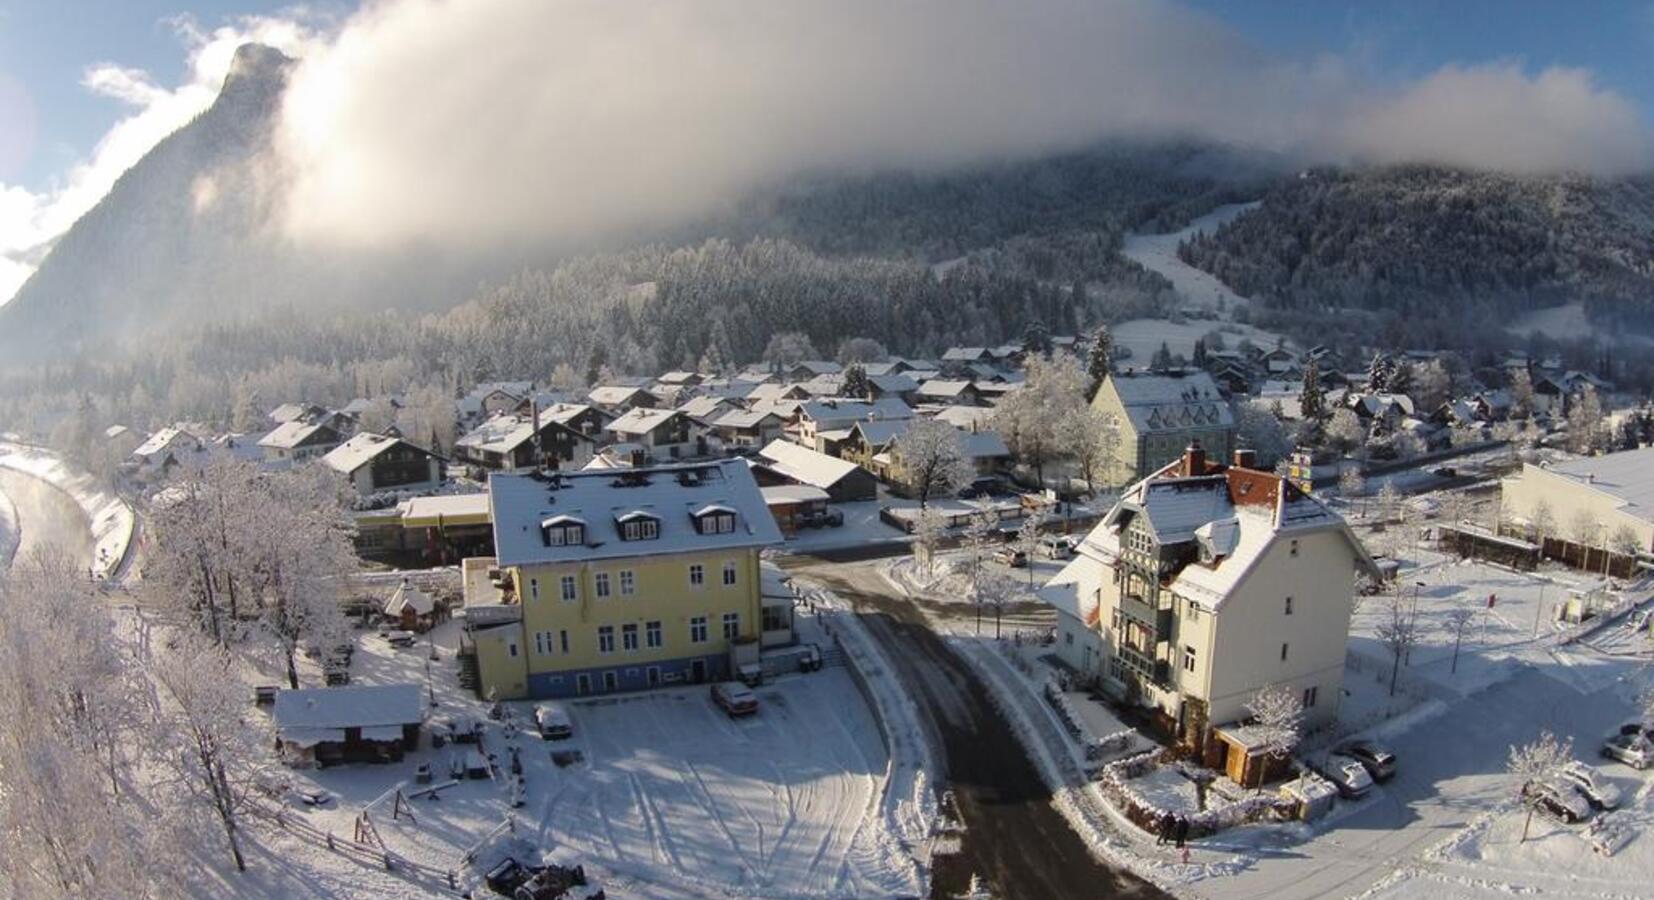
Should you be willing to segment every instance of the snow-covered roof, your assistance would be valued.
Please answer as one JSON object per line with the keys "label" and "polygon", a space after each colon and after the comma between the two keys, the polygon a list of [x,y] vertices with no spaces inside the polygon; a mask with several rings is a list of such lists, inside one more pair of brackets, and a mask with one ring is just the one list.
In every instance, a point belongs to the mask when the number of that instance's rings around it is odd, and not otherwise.
{"label": "snow-covered roof", "polygon": [[648,434],[670,423],[676,418],[685,415],[678,409],[651,409],[638,407],[631,409],[608,424],[607,429],[617,434],[634,435],[643,435]]}
{"label": "snow-covered roof", "polygon": [[178,449],[185,446],[198,446],[198,441],[193,435],[174,427],[168,427],[158,430],[131,452],[133,456],[147,458],[169,450]]}
{"label": "snow-covered roof", "polygon": [[760,491],[767,505],[815,502],[824,502],[830,499],[830,495],[823,489],[808,484],[791,484],[762,487]]}
{"label": "snow-covered roof", "polygon": [[774,401],[791,396],[808,395],[808,391],[796,383],[786,382],[767,382],[757,384],[746,396],[747,400],[755,402]]}
{"label": "snow-covered roof", "polygon": [[906,374],[887,374],[869,375],[868,381],[880,392],[896,394],[914,392],[919,389],[919,383]]}
{"label": "snow-covered roof", "polygon": [[132,433],[131,429],[124,425],[117,424],[110,426],[104,430],[104,436],[109,439],[121,437]]}
{"label": "snow-covered roof", "polygon": [[942,362],[969,362],[981,359],[988,355],[988,349],[981,347],[950,347],[943,353]]}
{"label": "snow-covered roof", "polygon": [[400,616],[407,610],[417,616],[429,615],[435,608],[435,602],[433,598],[404,578],[387,602],[384,608],[385,615]]}
{"label": "snow-covered roof", "polygon": [[489,419],[457,440],[456,447],[505,453],[509,453],[534,436],[532,422],[528,417],[502,413]]}
{"label": "snow-covered roof", "polygon": [[619,385],[604,385],[593,388],[586,397],[594,404],[602,406],[619,406],[631,403],[638,394],[649,394],[643,388],[635,386]]}
{"label": "snow-covered roof", "polygon": [[322,457],[322,462],[333,470],[347,475],[356,471],[384,452],[398,445],[407,443],[397,438],[367,432],[363,432],[352,437]]}
{"label": "snow-covered roof", "polygon": [[776,439],[765,446],[759,453],[770,469],[792,480],[827,490],[859,468],[853,463],[826,455],[786,440]]}
{"label": "snow-covered roof", "polygon": [[804,403],[799,410],[800,416],[818,423],[818,427],[848,426],[857,421],[874,419],[889,420],[910,419],[915,411],[899,398],[888,397],[872,401],[854,400],[839,398],[814,400]]}
{"label": "snow-covered roof", "polygon": [[691,398],[680,406],[678,410],[693,419],[703,420],[728,407],[728,401],[719,396],[703,395]]}
{"label": "snow-covered roof", "polygon": [[790,368],[795,370],[800,368],[814,376],[834,375],[842,372],[842,366],[836,362],[821,360],[801,360]]}
{"label": "snow-covered roof", "polygon": [[1096,624],[1098,613],[1098,594],[1104,574],[1104,567],[1095,560],[1078,555],[1064,566],[1062,570],[1036,592],[1038,598],[1060,612],[1089,625]]}
{"label": "snow-covered roof", "polygon": [[[1654,521],[1654,446],[1561,462],[1539,471],[1546,471],[1573,481],[1583,487],[1621,500],[1623,511],[1645,521]],[[1538,467],[1526,463],[1523,476]]]}
{"label": "snow-covered roof", "polygon": [[1137,433],[1185,429],[1210,425],[1233,426],[1233,420],[1231,412],[1210,375],[1203,371],[1178,373],[1114,373],[1109,376],[1108,382],[1119,397],[1129,420]]}
{"label": "snow-covered roof", "polygon": [[550,421],[566,426],[575,419],[593,409],[590,405],[578,403],[570,403],[565,402],[540,407],[541,422]]}
{"label": "snow-covered roof", "polygon": [[467,416],[479,415],[483,410],[484,402],[491,396],[497,393],[519,401],[527,398],[533,390],[533,383],[529,381],[498,381],[478,384],[458,401],[457,405],[461,414]]}
{"label": "snow-covered roof", "polygon": [[986,426],[993,413],[993,409],[986,407],[949,405],[935,411],[934,418],[948,423],[959,429],[968,431]]}
{"label": "snow-covered roof", "polygon": [[773,417],[780,420],[785,417],[768,404],[750,409],[742,409],[732,410],[723,414],[712,422],[713,427],[741,429],[757,427],[764,419]]}
{"label": "snow-covered roof", "polygon": [[965,380],[954,380],[930,379],[919,385],[918,392],[920,396],[953,398],[961,395],[973,388],[972,382]]}
{"label": "snow-covered roof", "polygon": [[413,682],[387,685],[334,687],[311,689],[284,690],[277,692],[273,709],[273,721],[285,740],[289,729],[338,729],[355,727],[398,726],[421,723],[424,719],[425,705],[421,687]]}
{"label": "snow-covered roof", "polygon": [[311,403],[303,402],[291,402],[279,405],[268,414],[269,419],[278,424],[284,424],[304,417],[321,414],[325,411],[321,407]]}
{"label": "snow-covered roof", "polygon": [[[616,471],[591,470],[545,475],[492,475],[489,492],[498,562],[505,566],[759,547],[780,543],[782,538],[746,462],[736,459]],[[557,513],[580,517],[587,523],[584,544],[550,546],[542,539],[541,522]],[[696,530],[693,515],[711,506],[724,507],[737,514],[734,531],[702,534]],[[646,540],[622,540],[619,517],[641,513],[659,520],[658,538]]]}
{"label": "snow-covered roof", "polygon": [[336,432],[325,424],[305,422],[302,418],[282,423],[258,441],[259,446],[280,449],[292,449],[300,446],[324,429],[332,433],[332,437],[337,437]]}

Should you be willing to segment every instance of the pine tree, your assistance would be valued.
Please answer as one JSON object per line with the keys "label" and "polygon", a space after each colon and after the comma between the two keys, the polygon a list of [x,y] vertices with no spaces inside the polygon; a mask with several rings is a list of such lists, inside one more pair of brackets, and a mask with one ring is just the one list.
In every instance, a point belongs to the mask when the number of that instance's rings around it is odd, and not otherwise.
{"label": "pine tree", "polygon": [[1087,400],[1094,398],[1098,390],[1111,371],[1111,362],[1112,342],[1106,326],[1099,326],[1090,354],[1088,362],[1089,385],[1087,391]]}
{"label": "pine tree", "polygon": [[1324,399],[1319,380],[1319,367],[1317,359],[1311,358],[1304,367],[1302,388],[1300,396],[1300,412],[1303,419],[1319,424],[1326,414]]}
{"label": "pine tree", "polygon": [[1207,350],[1204,338],[1197,338],[1193,345],[1192,356],[1192,361],[1195,366],[1200,368],[1204,368],[1207,362]]}
{"label": "pine tree", "polygon": [[607,351],[600,345],[593,348],[589,357],[586,369],[586,381],[588,386],[597,385],[602,377],[603,370],[607,367],[608,361]]}
{"label": "pine tree", "polygon": [[864,366],[858,363],[851,365],[845,370],[839,393],[844,397],[864,399],[872,399],[872,386]]}

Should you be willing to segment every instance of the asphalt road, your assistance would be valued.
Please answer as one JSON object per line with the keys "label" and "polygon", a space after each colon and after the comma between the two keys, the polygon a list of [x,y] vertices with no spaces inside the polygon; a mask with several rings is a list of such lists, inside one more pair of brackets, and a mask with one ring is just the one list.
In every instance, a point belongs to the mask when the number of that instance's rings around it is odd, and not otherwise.
{"label": "asphalt road", "polygon": [[933,866],[932,896],[950,898],[966,891],[974,874],[987,881],[995,898],[1057,898],[1166,897],[1164,893],[1130,873],[1101,863],[1051,803],[1050,792],[1009,726],[988,700],[988,692],[965,661],[928,627],[923,614],[908,601],[891,597],[872,569],[858,566],[824,566],[809,558],[791,558],[782,564],[823,584],[854,605],[873,637],[881,643],[927,719],[926,726],[946,757],[947,781],[965,829],[959,853],[937,857]]}
{"label": "asphalt road", "polygon": [[37,548],[53,546],[70,553],[82,568],[89,566],[92,560],[93,542],[87,521],[79,507],[67,494],[36,478],[8,469],[0,469],[0,493],[6,494],[16,506],[20,541],[16,559],[24,560]]}

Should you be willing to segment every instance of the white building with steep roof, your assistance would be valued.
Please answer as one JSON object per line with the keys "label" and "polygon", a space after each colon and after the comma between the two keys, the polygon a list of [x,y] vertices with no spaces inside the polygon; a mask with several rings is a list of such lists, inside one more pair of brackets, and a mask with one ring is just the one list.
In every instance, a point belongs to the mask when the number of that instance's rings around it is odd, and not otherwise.
{"label": "white building with steep roof", "polygon": [[1236,465],[1209,464],[1200,448],[1190,447],[1181,458],[1132,486],[1081,544],[1075,558],[1041,590],[1041,597],[1060,613],[1059,639],[1072,666],[1119,700],[1147,708],[1173,738],[1204,753],[1208,766],[1226,768],[1237,780],[1247,776],[1248,748],[1225,737],[1225,728],[1246,721],[1248,703],[1267,685],[1284,686],[1302,701],[1307,728],[1337,719],[1357,572],[1375,572],[1369,556],[1340,516],[1275,474],[1250,468],[1250,456],[1243,450]]}

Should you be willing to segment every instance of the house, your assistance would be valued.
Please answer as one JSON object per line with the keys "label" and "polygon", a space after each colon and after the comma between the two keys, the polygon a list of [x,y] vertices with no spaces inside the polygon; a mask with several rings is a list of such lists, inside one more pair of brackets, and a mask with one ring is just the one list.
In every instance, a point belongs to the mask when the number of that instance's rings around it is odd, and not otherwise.
{"label": "house", "polygon": [[1119,424],[1119,449],[1101,479],[1107,484],[1120,485],[1140,480],[1180,456],[1183,448],[1196,441],[1222,459],[1233,450],[1235,425],[1231,409],[1209,374],[1191,369],[1162,372],[1114,372],[1104,379],[1092,401],[1092,407]]}
{"label": "house", "polygon": [[931,379],[919,385],[917,395],[920,402],[970,406],[982,405],[982,394],[972,382],[963,380]]}
{"label": "house", "polygon": [[744,398],[751,404],[772,403],[787,401],[807,401],[813,396],[801,385],[795,382],[783,382],[773,381],[756,385]]}
{"label": "house", "polygon": [[445,459],[399,438],[364,432],[356,435],[323,455],[321,459],[323,464],[349,478],[359,495],[365,497],[389,491],[414,492],[430,491],[442,486]]}
{"label": "house", "polygon": [[868,378],[873,400],[888,398],[899,400],[911,406],[916,402],[920,384],[905,374],[870,374]]}
{"label": "house", "polygon": [[[1500,513],[1501,530],[1541,544],[1543,554],[1579,564],[1587,561],[1600,572],[1605,550],[1610,556],[1610,570],[1624,576],[1640,570],[1642,563],[1654,549],[1654,446],[1564,461],[1547,466],[1524,463],[1520,472],[1501,482]],[[1581,522],[1593,525],[1593,534],[1580,535]]]}
{"label": "house", "polygon": [[731,411],[739,408],[736,404],[724,398],[710,395],[701,395],[690,399],[679,406],[678,410],[704,429],[710,426],[712,421]]}
{"label": "house", "polygon": [[108,446],[113,457],[119,459],[131,456],[135,450],[145,442],[146,438],[127,426],[116,424],[104,429],[104,442]]}
{"label": "house", "polygon": [[635,408],[609,423],[606,430],[615,442],[635,445],[647,460],[662,461],[704,456],[708,451],[704,430],[683,413],[673,409]]}
{"label": "house", "polygon": [[546,475],[494,475],[489,482],[489,498],[497,557],[467,560],[463,570],[467,624],[461,651],[475,669],[479,695],[501,699],[564,697],[644,689],[665,684],[722,680],[759,663],[759,636],[766,628],[760,583],[760,552],[783,539],[744,460],[721,461],[627,470],[594,470]]}
{"label": "house", "polygon": [[877,497],[877,480],[870,472],[852,462],[826,455],[786,440],[776,440],[763,447],[755,461],[755,475],[764,485],[796,484],[812,486],[825,491],[833,502],[849,502],[873,500]]}
{"label": "house", "polygon": [[[900,439],[912,420],[878,420],[858,423],[851,428],[851,434],[844,444],[844,458],[854,461],[888,483],[899,484],[905,482],[900,450]],[[1010,451],[999,434],[993,430],[963,431],[958,434],[961,448],[977,477],[986,477],[1004,469],[1011,460]]]}
{"label": "house", "polygon": [[1232,465],[1210,464],[1197,444],[1179,458],[1129,488],[1081,544],[1077,555],[1040,595],[1058,609],[1061,647],[1077,661],[1081,676],[1121,702],[1143,707],[1166,735],[1242,783],[1254,779],[1262,760],[1247,735],[1248,705],[1266,685],[1284,686],[1302,701],[1305,728],[1315,728],[1337,719],[1357,573],[1376,575],[1376,566],[1341,517],[1279,475],[1255,469],[1250,451],[1239,451]]}
{"label": "house", "polygon": [[831,499],[825,490],[805,484],[779,484],[760,488],[765,504],[783,534],[791,536],[804,527],[806,523],[826,513]]}
{"label": "house", "polygon": [[327,411],[321,406],[311,403],[284,403],[269,412],[268,417],[273,424],[278,425],[301,419],[316,420],[326,415]]}
{"label": "house", "polygon": [[455,457],[462,462],[492,471],[512,472],[542,467],[554,469],[580,469],[591,461],[597,450],[594,438],[562,424],[548,411],[539,411],[540,422],[537,430],[532,413],[526,416],[521,414],[499,415],[489,419],[456,441],[454,448]]}
{"label": "house", "polygon": [[1349,392],[1342,399],[1342,405],[1352,410],[1361,421],[1371,427],[1378,427],[1388,431],[1394,431],[1404,419],[1414,416],[1414,403],[1407,395],[1378,392]]}
{"label": "house", "polygon": [[661,405],[659,398],[642,387],[627,385],[605,385],[593,388],[587,396],[591,405],[612,416],[619,416],[633,409],[655,409]]}
{"label": "house", "polygon": [[1297,356],[1290,351],[1280,348],[1275,348],[1258,354],[1258,363],[1269,376],[1278,376],[1296,373],[1301,369]]}
{"label": "house", "polygon": [[157,474],[183,463],[187,457],[200,452],[203,448],[200,440],[188,432],[175,427],[165,427],[152,434],[132,451],[131,457],[138,465],[140,473]]}
{"label": "house", "polygon": [[988,429],[995,410],[986,407],[946,406],[935,411],[933,418],[946,422],[956,428],[967,431]]}
{"label": "house", "polygon": [[299,461],[321,457],[340,445],[345,440],[340,432],[332,426],[318,422],[311,422],[301,418],[288,421],[278,426],[258,441],[258,446],[264,450],[267,458],[290,461]]}
{"label": "house", "polygon": [[479,384],[460,398],[456,406],[460,423],[469,428],[493,416],[511,412],[530,398],[533,392],[533,383],[528,381],[504,381]]}
{"label": "house", "polygon": [[725,413],[711,423],[711,431],[727,448],[757,448],[781,437],[786,418],[778,408],[767,404],[760,404],[751,409],[736,410]]}
{"label": "house", "polygon": [[693,387],[702,384],[705,377],[697,373],[685,371],[672,371],[663,374],[656,379],[657,385],[666,385],[676,387]]}
{"label": "house", "polygon": [[404,577],[383,608],[383,615],[403,630],[419,633],[424,633],[437,624],[439,608],[434,598],[410,582],[408,578]]}
{"label": "house", "polygon": [[405,752],[416,749],[426,710],[424,691],[419,684],[402,683],[372,686],[350,686],[278,691],[272,712],[278,750],[285,763],[295,766],[321,766],[349,762],[400,762]]}
{"label": "house", "polygon": [[944,367],[951,364],[958,365],[967,365],[971,363],[982,362],[992,358],[987,347],[949,347],[943,354],[941,361]]}
{"label": "house", "polygon": [[[539,406],[539,412],[542,419],[554,422],[579,434],[594,440],[600,438],[612,417],[591,405],[565,402]],[[533,414],[532,408],[526,410],[519,408],[518,414],[526,413]]]}
{"label": "house", "polygon": [[913,410],[901,401],[892,399],[869,401],[830,398],[806,402],[799,409],[788,429],[790,437],[797,442],[818,451],[826,450],[824,433],[845,430],[857,422],[876,419],[889,420],[909,419],[914,415]]}
{"label": "house", "polygon": [[781,373],[785,379],[795,381],[804,381],[823,376],[841,375],[843,367],[835,362],[819,360],[802,360],[789,366],[782,366]]}

